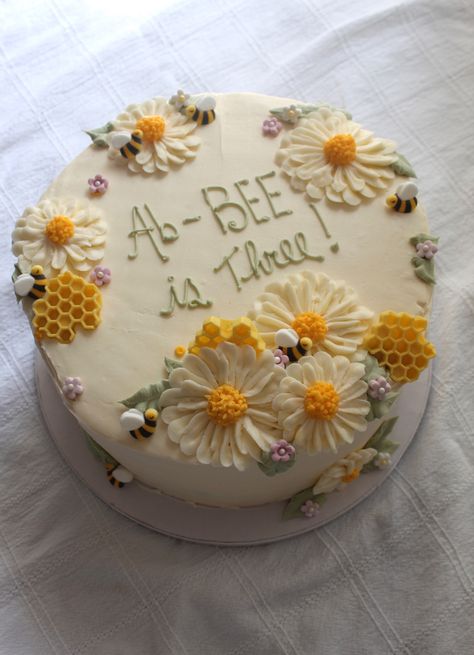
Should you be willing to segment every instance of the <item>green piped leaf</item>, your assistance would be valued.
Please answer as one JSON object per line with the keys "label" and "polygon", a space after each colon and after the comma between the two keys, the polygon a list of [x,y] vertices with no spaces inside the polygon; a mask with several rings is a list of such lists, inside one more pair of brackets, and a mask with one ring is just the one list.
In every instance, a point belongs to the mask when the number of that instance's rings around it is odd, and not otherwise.
{"label": "green piped leaf", "polygon": [[94,440],[89,436],[91,435],[86,434],[87,442],[88,446],[94,455],[105,465],[112,465],[116,466],[120,463],[114,458]]}
{"label": "green piped leaf", "polygon": [[170,384],[166,379],[159,382],[144,387],[127,399],[118,402],[130,409],[134,408],[144,412],[148,409],[151,408],[158,410],[160,409],[159,402],[162,394],[165,390],[170,388]]}
{"label": "green piped leaf", "polygon": [[[326,107],[332,110],[336,110],[340,111],[344,113],[347,119],[351,120],[352,116],[349,112],[341,108],[337,108],[327,104],[321,104],[317,105],[313,104],[296,104],[295,107],[296,109],[300,110],[300,117],[304,116],[323,107]],[[284,118],[285,114],[285,107],[278,107],[270,110],[270,114],[275,116],[284,122],[289,122]]]}
{"label": "green piped leaf", "polygon": [[262,456],[262,461],[257,463],[259,467],[266,476],[272,477],[277,474],[283,473],[288,470],[294,465],[296,460],[295,457],[285,462],[283,461],[273,461],[271,457],[271,453],[263,453]]}
{"label": "green piped leaf", "polygon": [[367,399],[370,403],[370,408],[369,412],[366,417],[366,421],[371,421],[378,418],[381,418],[387,414],[391,408],[395,400],[399,396],[399,391],[392,391],[385,395],[384,400],[379,400],[372,398],[368,393]]}
{"label": "green piped leaf", "polygon": [[422,258],[418,256],[414,256],[411,260],[412,266],[413,264],[415,270],[415,274],[424,282],[428,284],[432,285],[436,284],[435,275],[435,270],[433,258],[431,259]]}
{"label": "green piped leaf", "polygon": [[326,499],[325,494],[313,495],[313,488],[312,486],[305,489],[292,496],[285,507],[282,517],[285,520],[296,518],[304,518],[304,515],[301,511],[301,506],[308,500],[312,500],[320,505],[324,503]]}
{"label": "green piped leaf", "polygon": [[407,177],[412,177],[417,178],[416,174],[413,168],[406,158],[400,153],[395,153],[398,158],[395,162],[390,165],[396,174]]}
{"label": "green piped leaf", "polygon": [[363,363],[365,368],[365,374],[362,379],[368,383],[373,379],[377,378],[381,376],[387,378],[388,374],[386,370],[382,367],[381,368],[378,361],[373,355],[367,354],[366,358]]}
{"label": "green piped leaf", "polygon": [[104,126],[90,130],[85,130],[86,134],[88,134],[92,141],[94,146],[101,148],[110,147],[107,141],[104,136],[114,129],[114,126],[112,122],[107,122]]}
{"label": "green piped leaf", "polygon": [[438,244],[439,240],[439,237],[437,237],[424,233],[420,233],[410,238],[409,243],[414,246],[416,247],[419,243],[423,243],[426,241],[431,241],[435,244]]}
{"label": "green piped leaf", "polygon": [[399,417],[392,417],[382,423],[365,445],[364,448],[373,448],[379,451],[381,450],[380,445],[383,441],[390,433],[395,425]]}
{"label": "green piped leaf", "polygon": [[[21,268],[18,262],[17,261],[14,265],[14,269],[11,277],[13,285],[15,283],[20,274],[26,273]],[[16,299],[18,303],[20,303],[22,299],[22,297],[15,293]]]}
{"label": "green piped leaf", "polygon": [[183,367],[183,365],[181,362],[165,357],[165,366],[169,374],[170,373],[174,370],[174,369]]}

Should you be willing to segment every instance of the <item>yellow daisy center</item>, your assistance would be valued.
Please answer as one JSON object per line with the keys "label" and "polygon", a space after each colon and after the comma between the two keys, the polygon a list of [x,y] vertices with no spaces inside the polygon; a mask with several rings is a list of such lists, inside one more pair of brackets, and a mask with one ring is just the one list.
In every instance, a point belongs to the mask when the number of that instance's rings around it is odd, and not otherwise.
{"label": "yellow daisy center", "polygon": [[354,469],[352,473],[348,474],[347,474],[342,478],[342,482],[347,483],[349,483],[357,479],[360,475],[360,470],[358,469]]}
{"label": "yellow daisy center", "polygon": [[356,143],[351,134],[339,134],[330,138],[324,145],[324,154],[327,162],[332,165],[339,166],[344,166],[353,162],[356,157]]}
{"label": "yellow daisy center", "polygon": [[320,381],[308,386],[304,400],[304,409],[309,416],[315,419],[331,420],[336,415],[339,405],[339,397],[333,385],[328,382]]}
{"label": "yellow daisy center", "polygon": [[306,337],[311,339],[313,343],[315,343],[323,340],[327,334],[328,328],[325,320],[321,315],[314,312],[305,312],[296,315],[292,323],[292,327],[297,333],[300,339]]}
{"label": "yellow daisy center", "polygon": [[59,245],[64,245],[74,234],[75,229],[74,224],[71,219],[66,216],[60,215],[56,215],[46,224],[45,233],[46,237],[52,242]]}
{"label": "yellow daisy center", "polygon": [[224,426],[236,423],[238,419],[246,413],[248,406],[246,398],[235,388],[231,385],[227,384],[223,384],[213,390],[206,398],[208,402],[207,413],[215,423]]}
{"label": "yellow daisy center", "polygon": [[142,131],[144,141],[153,142],[159,141],[163,137],[166,125],[165,119],[160,115],[154,115],[150,116],[146,116],[140,119],[136,122],[135,129]]}

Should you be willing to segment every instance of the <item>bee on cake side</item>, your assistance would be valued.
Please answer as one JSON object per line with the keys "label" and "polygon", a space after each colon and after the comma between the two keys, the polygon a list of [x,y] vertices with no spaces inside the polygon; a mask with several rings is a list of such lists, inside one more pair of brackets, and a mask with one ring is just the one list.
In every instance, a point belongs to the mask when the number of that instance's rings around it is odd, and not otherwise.
{"label": "bee on cake side", "polygon": [[418,203],[417,197],[418,189],[417,185],[413,182],[407,182],[400,185],[395,193],[387,197],[386,202],[387,206],[400,213],[410,213],[415,210]]}

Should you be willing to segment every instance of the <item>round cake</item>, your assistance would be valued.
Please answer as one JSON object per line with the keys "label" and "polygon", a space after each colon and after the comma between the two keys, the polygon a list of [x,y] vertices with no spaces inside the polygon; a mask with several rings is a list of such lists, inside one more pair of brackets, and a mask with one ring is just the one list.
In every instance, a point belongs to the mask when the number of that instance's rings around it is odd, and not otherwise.
{"label": "round cake", "polygon": [[103,460],[108,478],[117,488],[139,482],[178,499],[217,507],[244,507],[291,499],[287,516],[311,516],[318,504],[336,489],[348,494],[359,473],[389,467],[396,444],[388,438],[401,385],[415,382],[436,352],[426,335],[433,285],[437,238],[430,235],[423,205],[418,203],[414,170],[392,140],[363,127],[343,108],[247,93],[190,96],[180,90],[169,99],[159,97],[130,106],[104,126],[87,132],[93,142],[64,169],[34,206],[26,208],[13,231],[13,252],[18,259],[12,281],[30,320],[37,345],[69,409],[87,433],[92,450]]}

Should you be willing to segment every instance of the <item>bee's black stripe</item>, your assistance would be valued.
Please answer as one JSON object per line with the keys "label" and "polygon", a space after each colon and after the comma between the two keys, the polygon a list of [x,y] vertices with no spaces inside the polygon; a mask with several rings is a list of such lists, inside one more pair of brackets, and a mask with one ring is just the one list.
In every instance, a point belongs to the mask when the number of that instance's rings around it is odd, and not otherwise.
{"label": "bee's black stripe", "polygon": [[201,125],[207,125],[209,122],[209,113],[208,111],[204,111],[202,114],[202,118]]}
{"label": "bee's black stripe", "polygon": [[132,134],[132,140],[136,143],[141,145],[142,144],[142,140],[140,136],[136,134]]}
{"label": "bee's black stripe", "polygon": [[395,206],[394,204],[394,209],[397,211],[402,211],[401,209],[403,201],[402,200],[398,195],[399,194],[395,194],[397,199]]}
{"label": "bee's black stripe", "polygon": [[139,148],[138,148],[130,142],[123,148],[126,148],[131,154],[135,156],[140,152]]}
{"label": "bee's black stripe", "polygon": [[192,120],[197,121],[198,121],[200,114],[200,113],[199,109],[196,108],[192,116]]}

